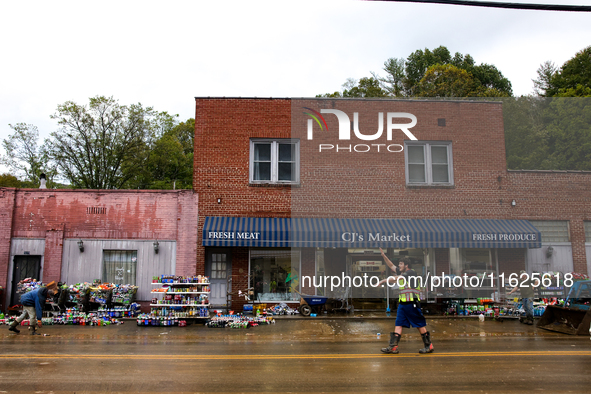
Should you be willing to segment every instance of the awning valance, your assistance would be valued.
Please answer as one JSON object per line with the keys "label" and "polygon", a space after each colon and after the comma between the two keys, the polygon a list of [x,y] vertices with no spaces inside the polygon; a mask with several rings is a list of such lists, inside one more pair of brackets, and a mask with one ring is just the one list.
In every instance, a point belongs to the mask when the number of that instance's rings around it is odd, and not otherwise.
{"label": "awning valance", "polygon": [[203,246],[293,247],[386,248],[406,248],[411,247],[426,248],[541,248],[541,234],[528,220],[462,219],[342,219],[320,218],[263,218],[241,217],[206,217],[203,228]]}

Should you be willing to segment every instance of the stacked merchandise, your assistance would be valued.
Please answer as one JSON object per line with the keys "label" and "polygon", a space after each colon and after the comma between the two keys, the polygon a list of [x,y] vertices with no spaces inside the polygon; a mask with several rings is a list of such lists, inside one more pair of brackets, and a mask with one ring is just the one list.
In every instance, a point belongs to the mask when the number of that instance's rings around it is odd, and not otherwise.
{"label": "stacked merchandise", "polygon": [[99,307],[97,312],[107,315],[111,317],[120,318],[129,318],[136,317],[139,313],[141,308],[139,304],[135,303],[130,303],[132,304],[126,306],[120,305],[114,306],[111,308],[107,308],[103,306]]}
{"label": "stacked merchandise", "polygon": [[112,304],[119,304],[130,305],[135,299],[136,294],[138,289],[138,286],[126,284],[117,284],[112,290]]}
{"label": "stacked merchandise", "polygon": [[87,310],[87,307],[89,299],[89,294],[91,285],[87,282],[79,283],[72,285],[66,287],[68,296],[67,297],[66,303],[73,304],[79,310]]}
{"label": "stacked merchandise", "polygon": [[109,283],[102,284],[98,284],[95,280],[95,284],[90,288],[89,298],[89,302],[99,304],[105,306],[111,304],[112,291],[115,286]]}
{"label": "stacked merchandise", "polygon": [[172,283],[209,283],[208,277],[200,275],[192,276],[187,276],[165,275],[158,276],[154,276],[152,280],[153,283],[169,284]]}
{"label": "stacked merchandise", "polygon": [[574,281],[581,280],[589,280],[589,276],[586,274],[574,272],[571,272],[572,278]]}
{"label": "stacked merchandise", "polygon": [[93,312],[89,313],[73,310],[67,310],[66,312],[52,317],[42,319],[43,325],[70,325],[93,326],[103,326],[117,324],[123,324],[123,322],[115,318],[104,312]]}
{"label": "stacked merchandise", "polygon": [[[123,322],[104,314],[94,313],[87,313],[76,311],[72,311],[63,313],[50,317],[44,317],[41,319],[42,325],[71,325],[94,326],[103,326],[115,324],[123,324]],[[12,316],[5,319],[0,319],[0,324],[11,324],[16,318],[16,316]],[[26,319],[21,322],[21,326],[27,326],[30,321]]]}
{"label": "stacked merchandise", "polygon": [[41,281],[37,281],[34,279],[30,278],[26,278],[18,283],[17,286],[17,295],[21,295],[27,292],[35,290],[43,286],[43,284]]}
{"label": "stacked merchandise", "polygon": [[274,315],[294,315],[299,313],[300,312],[296,309],[290,308],[287,304],[282,302],[282,303],[276,305],[268,308],[266,311],[271,314]]}
{"label": "stacked merchandise", "polygon": [[183,319],[178,317],[168,316],[156,316],[153,314],[140,314],[137,318],[137,326],[175,326],[184,327],[187,325],[187,321]]}
{"label": "stacked merchandise", "polygon": [[258,316],[254,317],[250,316],[238,315],[230,314],[232,315],[226,315],[218,316],[214,317],[205,324],[207,327],[214,328],[248,328],[255,327],[261,325],[274,324],[275,320],[270,316]]}

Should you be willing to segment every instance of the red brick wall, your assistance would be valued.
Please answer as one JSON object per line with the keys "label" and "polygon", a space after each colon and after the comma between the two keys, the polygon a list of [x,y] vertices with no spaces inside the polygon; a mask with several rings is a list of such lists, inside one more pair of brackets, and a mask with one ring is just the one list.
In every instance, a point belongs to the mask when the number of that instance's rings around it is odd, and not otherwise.
{"label": "red brick wall", "polygon": [[195,275],[197,271],[197,263],[196,259],[197,247],[197,231],[198,209],[198,195],[192,191],[183,190],[178,193],[177,212],[176,220],[177,224],[176,231],[177,246],[176,263],[176,275]]}
{"label": "red brick wall", "polygon": [[12,225],[15,199],[16,193],[16,189],[10,188],[0,188],[0,285],[4,290],[0,292],[0,304],[5,307],[6,303],[6,288],[9,274],[8,270],[10,254],[11,240],[11,229]]}
{"label": "red brick wall", "polygon": [[[289,99],[270,100],[264,99],[196,99],[193,189],[199,196],[199,214],[197,260],[197,274],[204,274],[205,252],[201,245],[203,221],[206,216],[290,217],[291,187],[249,187],[249,146],[251,137],[264,138],[289,138],[291,131],[291,104]],[[221,198],[221,204],[217,203],[217,198]]]}
{"label": "red brick wall", "polygon": [[238,297],[237,294],[238,290],[245,292],[248,290],[248,263],[249,249],[244,247],[242,248],[231,248],[232,274],[232,294],[233,292],[232,301],[230,307],[237,313],[242,313],[243,305],[249,302],[243,297]]}
{"label": "red brick wall", "polygon": [[46,283],[53,281],[60,281],[61,273],[63,250],[63,245],[64,233],[63,228],[50,229],[46,231],[45,240],[44,265],[42,281]]}
{"label": "red brick wall", "polygon": [[160,191],[108,190],[0,189],[1,218],[3,226],[0,232],[0,280],[5,281],[9,274],[7,270],[11,237],[32,238],[46,238],[46,245],[44,256],[44,281],[59,280],[61,272],[63,240],[68,238],[177,240],[177,254],[176,270],[178,275],[191,275],[196,273],[196,247],[198,208],[197,194],[191,190]]}
{"label": "red brick wall", "polygon": [[[591,173],[507,171],[506,166],[502,107],[501,103],[406,101],[311,100],[294,102],[293,129],[291,125],[291,102],[286,99],[196,99],[196,127],[194,188],[200,195],[200,229],[205,216],[325,217],[378,218],[479,218],[503,219],[570,220],[575,271],[587,272],[582,221],[591,219]],[[306,139],[307,115],[303,114],[302,106],[342,109],[352,117],[352,112],[359,112],[361,132],[369,135],[377,130],[377,112],[407,112],[416,115],[418,123],[411,131],[419,140],[452,141],[454,182],[453,187],[407,187],[405,182],[405,162],[403,153],[318,153],[318,143],[337,143],[334,131],[338,129],[336,116],[328,114],[324,117],[332,134],[315,129],[313,142]],[[299,136],[301,143],[301,186],[292,188],[281,186],[249,186],[248,172],[249,158],[249,139],[256,137],[290,138]],[[405,138],[399,131],[390,142],[402,144]],[[198,247],[198,273],[203,254],[202,247]],[[357,139],[353,134],[349,144],[369,143]],[[446,127],[437,126],[440,118],[446,118]],[[216,198],[222,198],[222,203],[217,205]]]}
{"label": "red brick wall", "polygon": [[106,191],[86,190],[21,189],[17,192],[13,231],[13,237],[44,237],[46,229],[59,228],[65,224],[64,238],[143,239],[176,239],[177,232],[178,200],[179,191],[138,191],[110,190]]}

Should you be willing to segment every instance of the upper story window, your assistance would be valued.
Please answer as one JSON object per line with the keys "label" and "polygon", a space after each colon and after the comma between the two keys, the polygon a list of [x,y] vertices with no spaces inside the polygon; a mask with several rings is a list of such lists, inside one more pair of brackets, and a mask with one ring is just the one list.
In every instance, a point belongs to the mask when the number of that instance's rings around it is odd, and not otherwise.
{"label": "upper story window", "polygon": [[449,186],[453,185],[452,142],[436,141],[427,142],[423,141],[405,141],[405,159],[406,183],[410,186]]}
{"label": "upper story window", "polygon": [[275,183],[280,184],[284,183],[289,184],[299,183],[299,140],[285,139],[251,139],[250,144],[250,183]]}
{"label": "upper story window", "polygon": [[551,221],[553,220],[542,221],[530,220],[531,225],[532,224],[540,231],[543,243],[546,242],[570,242],[569,221]]}

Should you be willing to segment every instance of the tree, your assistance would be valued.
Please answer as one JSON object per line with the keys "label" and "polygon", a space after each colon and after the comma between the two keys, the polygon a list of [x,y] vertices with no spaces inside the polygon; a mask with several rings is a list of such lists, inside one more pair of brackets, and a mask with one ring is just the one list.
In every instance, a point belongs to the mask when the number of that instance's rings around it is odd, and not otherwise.
{"label": "tree", "polygon": [[0,187],[12,187],[17,188],[21,187],[21,183],[16,176],[6,173],[2,174],[0,174]]}
{"label": "tree", "polygon": [[528,96],[517,98],[504,99],[503,108],[505,130],[507,165],[508,169],[555,170],[591,170],[591,98],[565,98],[561,97],[547,98]]}
{"label": "tree", "polygon": [[381,97],[388,97],[388,92],[382,88],[379,80],[375,77],[364,77],[358,81],[352,78],[348,78],[346,82],[342,85],[343,89],[342,92],[337,91],[333,93],[329,93],[318,95],[315,97],[338,98],[344,97],[347,98],[358,98]]}
{"label": "tree", "polygon": [[482,90],[478,81],[468,72],[450,64],[444,65],[437,64],[429,68],[423,77],[416,85],[413,89],[416,95],[422,97],[463,97],[478,96]]}
{"label": "tree", "polygon": [[[444,45],[432,50],[418,50],[410,54],[406,60],[402,58],[390,58],[384,62],[383,69],[386,73],[386,77],[380,77],[372,72],[372,78],[362,78],[354,89],[344,88],[343,92],[320,95],[316,97],[419,97],[426,93],[425,80],[434,79],[434,73],[441,77],[442,68],[432,69],[436,66],[449,66],[445,74],[448,85],[462,86],[470,79],[475,86],[472,90],[449,88],[446,94],[440,97],[472,97],[476,96],[495,97],[508,97],[512,95],[512,87],[510,82],[494,65],[484,64],[476,65],[475,61],[469,54],[463,55],[456,52],[453,57],[449,51]],[[454,76],[461,79],[455,82],[451,80]],[[431,89],[427,89],[428,94],[434,94]],[[469,74],[462,73],[455,70],[463,70]],[[461,96],[464,92],[470,96]],[[431,70],[430,75],[426,74]]]}
{"label": "tree", "polygon": [[547,91],[550,89],[551,83],[552,78],[558,70],[554,63],[550,61],[546,61],[538,68],[537,72],[538,78],[533,80],[534,86],[534,93],[539,96],[545,96]]}
{"label": "tree", "polygon": [[385,79],[382,79],[383,86],[390,96],[399,97],[404,96],[405,88],[405,62],[403,58],[395,59],[397,58],[389,58],[384,64],[384,69],[387,75],[386,75]]}
{"label": "tree", "polygon": [[343,97],[357,97],[361,98],[366,97],[387,97],[387,92],[381,88],[380,83],[378,80],[372,77],[365,77],[360,79],[358,83],[348,89],[344,89],[343,93]]}
{"label": "tree", "polygon": [[41,173],[45,173],[49,184],[52,182],[57,173],[55,166],[51,164],[49,157],[45,149],[38,146],[39,134],[38,128],[32,124],[18,123],[14,125],[8,124],[15,131],[8,138],[3,140],[2,144],[6,153],[5,156],[0,157],[0,163],[8,167],[15,175],[20,177],[33,187],[39,186],[39,177]]}
{"label": "tree", "polygon": [[146,172],[142,182],[138,183],[138,187],[149,189],[173,189],[192,188],[193,162],[194,143],[195,123],[195,119],[189,119],[185,122],[182,122],[172,128],[161,135],[154,143],[146,163]]}
{"label": "tree", "polygon": [[535,93],[541,96],[548,97],[591,97],[591,45],[575,54],[575,56],[567,61],[558,69],[552,63],[548,61],[542,64],[537,70],[538,78],[533,80]]}
{"label": "tree", "polygon": [[56,120],[61,127],[58,131],[51,133],[47,146],[48,154],[69,181],[73,187],[97,189],[118,189],[136,186],[133,181],[145,170],[145,166],[153,140],[174,124],[174,117],[164,112],[155,112],[152,107],[144,108],[141,104],[121,105],[111,97],[98,96],[90,98],[88,106],[79,105],[71,101],[59,105],[57,111],[51,118]]}
{"label": "tree", "polygon": [[[400,66],[394,69],[398,76],[395,78],[402,81],[403,91],[403,95],[409,97],[418,97],[424,91],[424,87],[419,88],[418,86],[422,79],[427,76],[427,72],[434,66],[444,66],[449,65],[468,72],[476,82],[476,84],[482,86],[482,89],[475,89],[470,96],[464,97],[483,96],[512,96],[512,87],[510,82],[494,65],[484,64],[476,65],[475,61],[469,54],[463,55],[457,52],[452,57],[448,49],[444,46],[440,46],[432,51],[428,49],[415,51],[410,55],[404,63],[404,71]],[[390,79],[395,79],[390,73],[392,72],[391,63],[391,58],[384,65],[384,71],[389,74],[384,81],[386,84]],[[456,72],[454,75],[462,79],[466,78],[465,74]],[[462,84],[462,80],[457,83]]]}
{"label": "tree", "polygon": [[[406,96],[416,96],[415,87],[425,75],[430,66],[450,64],[451,60],[451,56],[449,51],[445,46],[441,46],[431,51],[428,49],[422,50],[418,50],[410,54],[405,62],[405,65],[403,83]],[[386,68],[383,69],[387,72]]]}

